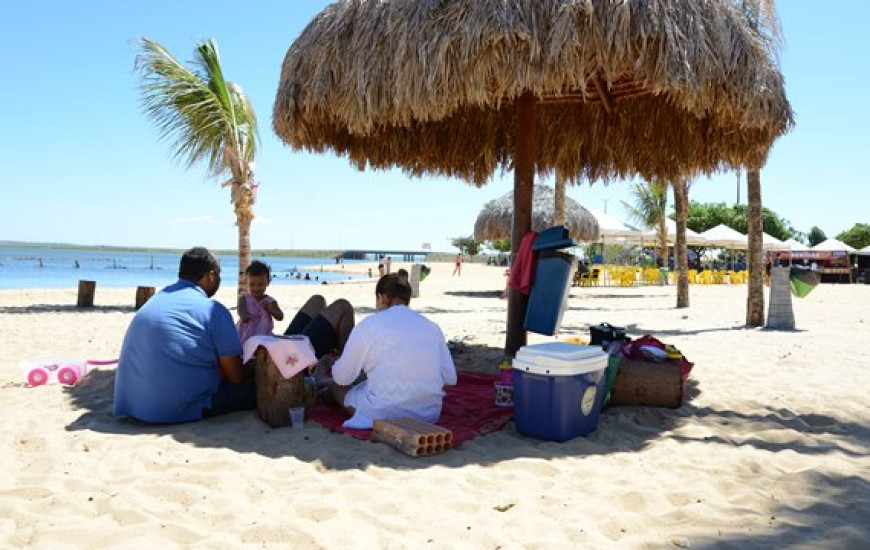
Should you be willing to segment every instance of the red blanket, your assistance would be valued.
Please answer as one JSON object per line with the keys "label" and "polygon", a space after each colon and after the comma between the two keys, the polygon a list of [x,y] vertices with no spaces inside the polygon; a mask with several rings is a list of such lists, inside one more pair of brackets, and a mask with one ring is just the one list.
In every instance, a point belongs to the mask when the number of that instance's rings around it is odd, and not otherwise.
{"label": "red blanket", "polygon": [[[437,424],[453,432],[453,447],[457,447],[462,443],[475,437],[499,430],[513,418],[513,408],[494,406],[495,393],[493,384],[499,376],[494,374],[470,373],[459,371],[457,385],[446,387],[441,416]],[[360,430],[344,428],[340,425],[349,417],[335,407],[319,406],[309,411],[309,418],[332,430],[346,433],[360,439],[368,440],[371,436],[371,430]]]}

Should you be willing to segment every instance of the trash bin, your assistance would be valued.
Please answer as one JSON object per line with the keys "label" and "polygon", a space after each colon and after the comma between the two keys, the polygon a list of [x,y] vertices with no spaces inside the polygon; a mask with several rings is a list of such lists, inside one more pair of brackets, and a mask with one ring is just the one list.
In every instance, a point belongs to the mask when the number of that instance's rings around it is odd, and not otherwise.
{"label": "trash bin", "polygon": [[541,232],[532,248],[538,253],[535,268],[534,278],[529,296],[524,326],[525,330],[546,335],[553,335],[559,329],[571,286],[571,275],[575,264],[573,255],[561,251],[577,244],[568,235],[568,229],[563,226],[557,226]]}

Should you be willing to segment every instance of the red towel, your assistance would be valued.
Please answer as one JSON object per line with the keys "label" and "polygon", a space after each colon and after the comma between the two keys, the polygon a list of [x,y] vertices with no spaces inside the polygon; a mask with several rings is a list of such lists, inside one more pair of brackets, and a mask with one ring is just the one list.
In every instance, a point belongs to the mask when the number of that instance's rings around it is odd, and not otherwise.
{"label": "red towel", "polygon": [[[495,374],[472,373],[459,371],[457,385],[444,387],[446,394],[443,401],[441,417],[436,424],[453,431],[453,447],[457,447],[462,443],[475,437],[499,430],[513,418],[513,407],[499,407],[494,404],[495,392],[493,384],[499,377]],[[359,439],[370,440],[372,430],[361,430],[344,428],[340,425],[349,417],[335,407],[319,406],[309,411],[309,418],[332,430],[346,433]]]}
{"label": "red towel", "polygon": [[530,231],[524,235],[514,263],[510,270],[507,285],[523,294],[529,295],[534,277],[536,253],[531,249],[538,235],[536,231]]}

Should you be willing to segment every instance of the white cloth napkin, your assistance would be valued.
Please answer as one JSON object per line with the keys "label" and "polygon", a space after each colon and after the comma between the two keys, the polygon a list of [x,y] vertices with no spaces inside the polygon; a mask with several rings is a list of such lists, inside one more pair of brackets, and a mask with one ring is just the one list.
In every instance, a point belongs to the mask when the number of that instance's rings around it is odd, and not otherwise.
{"label": "white cloth napkin", "polygon": [[299,335],[288,336],[258,335],[248,338],[243,345],[243,362],[247,362],[255,354],[258,347],[263,346],[268,352],[273,361],[278,368],[283,378],[288,379],[317,362],[314,350],[307,336]]}

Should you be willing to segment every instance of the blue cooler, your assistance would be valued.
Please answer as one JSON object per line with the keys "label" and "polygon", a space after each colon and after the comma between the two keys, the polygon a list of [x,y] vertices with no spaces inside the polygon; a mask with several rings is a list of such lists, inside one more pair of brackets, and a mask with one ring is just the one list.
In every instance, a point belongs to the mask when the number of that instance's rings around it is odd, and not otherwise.
{"label": "blue cooler", "polygon": [[536,438],[560,442],[587,435],[596,429],[604,395],[605,371],[609,356],[598,346],[583,346],[562,342],[551,342],[525,346],[519,349],[513,362],[514,400],[514,411],[517,432]]}

